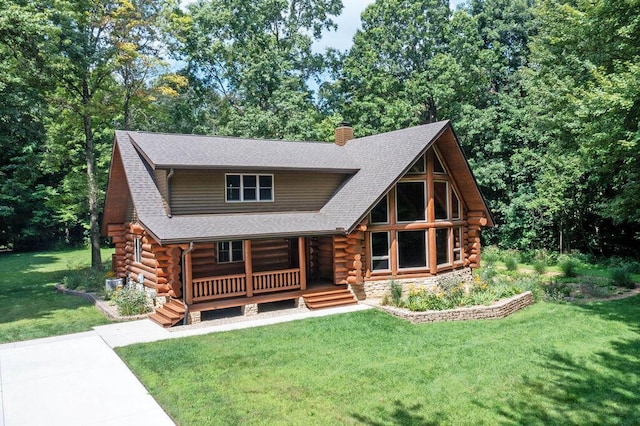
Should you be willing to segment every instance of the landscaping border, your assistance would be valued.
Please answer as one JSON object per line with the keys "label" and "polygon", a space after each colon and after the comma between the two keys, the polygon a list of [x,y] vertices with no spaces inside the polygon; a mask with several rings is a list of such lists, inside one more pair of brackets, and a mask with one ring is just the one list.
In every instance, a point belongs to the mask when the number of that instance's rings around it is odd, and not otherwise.
{"label": "landscaping border", "polygon": [[144,314],[131,316],[121,316],[117,313],[117,309],[110,305],[105,301],[100,299],[94,294],[65,288],[63,284],[56,284],[55,286],[56,292],[63,294],[71,295],[85,299],[95,306],[109,318],[115,321],[120,321],[120,322],[144,319],[148,317],[148,314]]}
{"label": "landscaping border", "polygon": [[526,307],[534,303],[534,299],[531,290],[508,298],[500,300],[488,306],[478,306],[464,307],[448,310],[432,310],[419,312],[411,311],[407,309],[381,305],[376,307],[397,317],[408,321],[414,324],[450,321],[458,321],[488,319],[498,319],[506,317],[517,311]]}

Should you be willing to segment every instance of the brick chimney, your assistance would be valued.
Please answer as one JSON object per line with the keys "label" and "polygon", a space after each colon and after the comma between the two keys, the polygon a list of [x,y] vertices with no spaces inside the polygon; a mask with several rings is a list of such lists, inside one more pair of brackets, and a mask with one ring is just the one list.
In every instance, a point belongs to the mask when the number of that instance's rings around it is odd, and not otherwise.
{"label": "brick chimney", "polygon": [[340,146],[344,146],[348,141],[354,138],[354,129],[350,125],[350,123],[342,122],[335,130],[335,143]]}

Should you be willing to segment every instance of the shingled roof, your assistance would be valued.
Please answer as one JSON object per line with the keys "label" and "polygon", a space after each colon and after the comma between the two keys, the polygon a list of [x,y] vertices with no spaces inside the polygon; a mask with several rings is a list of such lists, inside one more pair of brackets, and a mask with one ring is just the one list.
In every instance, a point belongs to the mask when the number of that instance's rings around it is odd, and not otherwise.
{"label": "shingled roof", "polygon": [[[435,123],[352,140],[343,146],[319,142],[295,142],[204,136],[161,134],[125,131],[116,131],[113,156],[103,224],[114,223],[124,223],[123,198],[117,196],[117,185],[126,185],[139,221],[161,244],[279,236],[296,236],[330,234],[346,234],[353,230],[421,155],[437,142],[447,164],[455,164],[456,178],[469,211],[484,211],[492,227],[491,217],[448,120]],[[264,213],[181,215],[167,216],[159,189],[156,185],[153,172],[155,168],[247,170],[300,170],[349,173],[353,174],[318,212]]]}

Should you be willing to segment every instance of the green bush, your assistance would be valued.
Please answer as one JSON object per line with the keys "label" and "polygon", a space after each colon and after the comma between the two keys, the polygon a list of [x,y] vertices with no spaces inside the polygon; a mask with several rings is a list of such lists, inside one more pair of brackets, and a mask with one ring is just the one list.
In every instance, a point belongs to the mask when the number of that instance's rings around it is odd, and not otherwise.
{"label": "green bush", "polygon": [[570,284],[559,281],[554,281],[545,287],[545,298],[550,301],[555,302],[562,302],[567,301],[564,299],[571,294],[572,288]]}
{"label": "green bush", "polygon": [[486,264],[480,268],[477,273],[480,280],[485,282],[489,282],[496,276],[498,272],[496,268],[493,264]]}
{"label": "green bush", "polygon": [[67,289],[94,292],[102,291],[104,288],[105,275],[103,271],[97,271],[89,267],[80,268],[71,266],[68,266],[68,271],[62,279],[62,282]]}
{"label": "green bush", "polygon": [[609,275],[613,283],[617,286],[631,289],[635,288],[635,284],[629,271],[626,267],[616,267],[609,270]]}
{"label": "green bush", "polygon": [[536,272],[541,275],[545,274],[547,266],[545,261],[541,260],[535,260],[533,264],[533,267]]}
{"label": "green bush", "polygon": [[140,315],[151,311],[151,302],[144,290],[138,290],[132,286],[127,286],[114,295],[113,299],[118,309],[119,313],[123,316]]}
{"label": "green bush", "polygon": [[501,255],[500,254],[500,250],[495,246],[489,246],[483,248],[481,252],[481,259],[487,266],[496,262],[500,260]]}
{"label": "green bush", "polygon": [[506,267],[508,271],[516,271],[518,267],[518,260],[516,256],[509,256],[505,258],[504,262]]}
{"label": "green bush", "polygon": [[390,284],[390,290],[391,304],[395,306],[401,306],[402,304],[402,285],[392,280]]}
{"label": "green bush", "polygon": [[571,256],[563,255],[558,262],[561,270],[564,276],[568,278],[572,278],[577,276],[577,269],[580,265],[580,262],[575,258]]}

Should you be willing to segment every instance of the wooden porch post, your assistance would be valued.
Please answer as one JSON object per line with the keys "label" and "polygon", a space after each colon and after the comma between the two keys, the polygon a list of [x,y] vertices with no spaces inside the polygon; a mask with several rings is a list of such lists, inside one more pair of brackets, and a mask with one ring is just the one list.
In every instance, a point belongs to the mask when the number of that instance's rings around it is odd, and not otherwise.
{"label": "wooden porch post", "polygon": [[306,252],[305,237],[298,237],[298,252],[299,258],[300,280],[301,291],[306,289]]}
{"label": "wooden porch post", "polygon": [[252,274],[253,272],[252,267],[251,244],[251,240],[244,240],[244,249],[245,271],[246,289],[247,297],[253,297],[253,287]]}
{"label": "wooden porch post", "polygon": [[[431,148],[427,153],[427,209],[426,214],[427,222],[431,223],[435,223],[434,181],[434,152]],[[430,271],[430,273],[435,275],[437,272],[437,258],[436,235],[436,228],[432,227],[427,230],[428,238],[428,264]]]}
{"label": "wooden porch post", "polygon": [[185,257],[185,263],[184,267],[185,271],[185,279],[184,288],[185,298],[187,305],[193,305],[193,297],[192,264],[192,257],[191,252],[188,252]]}

